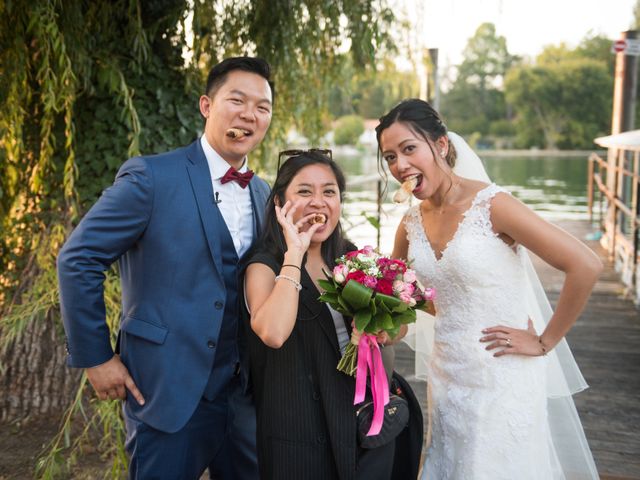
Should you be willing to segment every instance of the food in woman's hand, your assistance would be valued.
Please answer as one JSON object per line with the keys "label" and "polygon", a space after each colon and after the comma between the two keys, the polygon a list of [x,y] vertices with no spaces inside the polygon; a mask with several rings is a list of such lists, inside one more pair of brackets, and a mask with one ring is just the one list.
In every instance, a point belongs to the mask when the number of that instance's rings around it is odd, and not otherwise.
{"label": "food in woman's hand", "polygon": [[396,203],[402,203],[406,201],[410,198],[412,192],[416,187],[418,183],[418,178],[419,177],[415,176],[402,183],[401,188],[394,193],[393,200]]}
{"label": "food in woman's hand", "polygon": [[321,224],[325,224],[327,220],[327,216],[323,214],[319,213],[318,213],[311,217],[308,221],[308,223],[312,225],[320,223]]}
{"label": "food in woman's hand", "polygon": [[246,135],[245,131],[235,128],[231,128],[226,131],[226,135],[231,138],[241,138]]}

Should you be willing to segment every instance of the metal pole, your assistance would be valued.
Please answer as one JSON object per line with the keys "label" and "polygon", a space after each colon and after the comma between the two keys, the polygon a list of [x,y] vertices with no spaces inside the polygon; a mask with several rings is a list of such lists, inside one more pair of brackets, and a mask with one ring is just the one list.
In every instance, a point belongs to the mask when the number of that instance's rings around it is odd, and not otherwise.
{"label": "metal pole", "polygon": [[378,178],[377,185],[377,220],[378,224],[376,242],[378,252],[380,250],[381,230],[381,222],[382,200],[382,181]]}
{"label": "metal pole", "polygon": [[591,222],[593,222],[593,193],[594,187],[593,189],[594,177],[594,164],[595,162],[593,158],[594,153],[592,156],[588,158],[588,186],[587,184],[588,190],[588,214]]}
{"label": "metal pole", "polygon": [[440,93],[439,85],[438,62],[438,48],[429,48],[429,54],[432,64],[433,86],[434,84],[433,93],[433,98],[430,100],[433,107],[436,111],[439,111]]}

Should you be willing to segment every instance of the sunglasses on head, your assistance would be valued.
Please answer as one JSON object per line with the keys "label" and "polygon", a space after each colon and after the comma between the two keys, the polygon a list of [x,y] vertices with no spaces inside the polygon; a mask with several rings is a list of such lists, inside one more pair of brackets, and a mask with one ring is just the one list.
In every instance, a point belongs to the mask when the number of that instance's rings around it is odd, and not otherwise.
{"label": "sunglasses on head", "polygon": [[278,159],[277,171],[279,171],[282,159],[284,156],[287,159],[291,157],[301,155],[305,153],[316,153],[321,154],[327,156],[332,160],[332,150],[330,149],[311,148],[306,150],[302,149],[294,149],[286,150],[279,152]]}

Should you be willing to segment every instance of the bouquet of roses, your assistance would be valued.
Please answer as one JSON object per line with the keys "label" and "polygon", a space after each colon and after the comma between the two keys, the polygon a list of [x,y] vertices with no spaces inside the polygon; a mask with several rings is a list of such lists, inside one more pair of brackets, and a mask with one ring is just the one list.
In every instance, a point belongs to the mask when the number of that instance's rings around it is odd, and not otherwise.
{"label": "bouquet of roses", "polygon": [[374,408],[374,420],[368,435],[374,435],[379,432],[382,424],[382,407],[389,402],[389,388],[376,336],[384,331],[392,338],[398,335],[402,325],[416,322],[416,309],[426,309],[435,297],[435,290],[426,288],[417,280],[415,272],[409,268],[404,261],[383,256],[378,253],[369,245],[360,250],[350,252],[338,259],[331,275],[325,272],[327,279],[318,281],[325,292],[318,298],[344,315],[353,317],[355,329],[361,333],[359,340],[353,335],[337,367],[342,372],[356,376],[356,395],[354,405],[364,401],[367,375],[370,371]]}
{"label": "bouquet of roses", "polygon": [[[362,249],[350,252],[338,259],[331,275],[325,273],[327,280],[318,280],[324,291],[319,299],[344,315],[353,317],[355,329],[363,333],[360,342],[366,333],[375,336],[384,331],[393,339],[399,333],[401,325],[416,322],[416,309],[425,309],[435,297],[434,289],[426,288],[417,280],[415,272],[409,268],[404,261],[383,256],[378,253],[370,246],[366,246]],[[356,345],[350,342],[338,366],[339,370],[351,375],[355,375],[357,358]]]}

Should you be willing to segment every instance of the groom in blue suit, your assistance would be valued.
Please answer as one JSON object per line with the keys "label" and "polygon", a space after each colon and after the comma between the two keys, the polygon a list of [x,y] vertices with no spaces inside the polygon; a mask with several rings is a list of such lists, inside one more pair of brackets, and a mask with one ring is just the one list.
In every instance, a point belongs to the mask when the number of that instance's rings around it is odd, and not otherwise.
{"label": "groom in blue suit", "polygon": [[[205,118],[204,135],[192,144],[167,153],[131,158],[120,168],[113,185],[105,190],[71,235],[59,253],[58,264],[62,315],[67,338],[69,366],[86,369],[87,377],[101,399],[124,399],[124,413],[127,430],[127,450],[130,455],[129,479],[198,479],[208,466],[212,479],[258,479],[255,449],[255,418],[244,367],[239,298],[239,265],[260,230],[269,186],[247,169],[247,156],[263,139],[271,122],[273,98],[269,64],[259,58],[239,57],[224,60],[209,72],[206,93],[200,99],[200,112]],[[117,260],[123,289],[121,323],[116,353],[111,349],[103,295],[104,272]]]}

